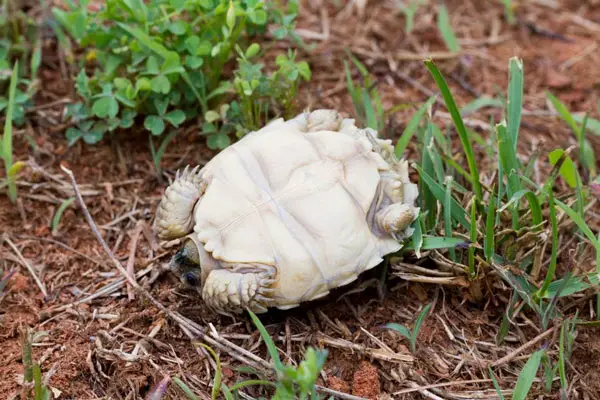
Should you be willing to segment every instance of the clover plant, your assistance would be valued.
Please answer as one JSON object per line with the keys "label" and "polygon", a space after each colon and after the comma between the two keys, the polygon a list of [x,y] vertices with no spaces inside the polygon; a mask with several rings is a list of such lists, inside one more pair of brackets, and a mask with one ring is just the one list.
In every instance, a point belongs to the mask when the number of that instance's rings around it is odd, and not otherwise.
{"label": "clover plant", "polygon": [[[206,135],[210,148],[223,148],[230,143],[229,134],[235,133],[240,136],[266,122],[267,117],[289,110],[301,78],[310,79],[310,71],[307,62],[296,63],[294,52],[277,57],[278,70],[266,76],[261,63],[249,61],[258,57],[261,50],[258,40],[272,25],[275,39],[298,38],[293,34],[297,9],[296,1],[289,2],[285,7],[275,2],[252,0],[154,0],[147,2],[140,0],[107,0],[99,11],[89,11],[85,0],[78,5],[68,0],[68,10],[53,8],[53,14],[62,26],[85,52],[75,86],[82,101],[67,108],[67,116],[73,118],[74,126],[66,132],[70,145],[82,138],[88,144],[97,143],[105,134],[138,124],[155,136],[186,123],[200,121],[201,134]],[[214,115],[215,111],[219,115],[218,122]]]}

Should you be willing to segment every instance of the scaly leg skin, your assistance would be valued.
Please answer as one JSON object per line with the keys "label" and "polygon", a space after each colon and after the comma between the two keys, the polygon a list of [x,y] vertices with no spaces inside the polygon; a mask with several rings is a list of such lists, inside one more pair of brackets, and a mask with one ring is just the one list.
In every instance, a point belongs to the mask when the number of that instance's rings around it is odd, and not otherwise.
{"label": "scaly leg skin", "polygon": [[206,304],[220,314],[227,315],[240,314],[247,308],[257,314],[266,312],[273,304],[271,297],[273,290],[269,287],[274,283],[275,268],[263,265],[245,264],[234,264],[229,268],[217,269],[210,272],[202,290],[202,297]]}
{"label": "scaly leg skin", "polygon": [[339,131],[343,120],[340,114],[334,110],[324,109],[318,109],[311,111],[307,110],[295,117],[285,122],[287,125],[306,133],[324,130],[331,131]]}
{"label": "scaly leg skin", "polygon": [[393,237],[398,240],[403,236],[404,232],[410,225],[416,217],[415,207],[411,204],[404,203],[405,197],[403,182],[398,179],[390,178],[384,178],[382,182],[384,186],[383,188],[385,200],[382,205],[383,207],[377,212],[376,217],[377,223],[381,229]]}

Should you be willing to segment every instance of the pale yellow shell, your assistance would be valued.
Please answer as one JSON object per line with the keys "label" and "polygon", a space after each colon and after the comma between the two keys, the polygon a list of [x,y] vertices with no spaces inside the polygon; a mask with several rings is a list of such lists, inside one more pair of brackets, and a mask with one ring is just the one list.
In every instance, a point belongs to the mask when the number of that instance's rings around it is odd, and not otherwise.
{"label": "pale yellow shell", "polygon": [[[214,157],[201,171],[206,188],[194,210],[195,237],[216,260],[231,263],[258,263],[275,266],[277,270],[273,299],[278,308],[288,308],[326,295],[330,290],[355,280],[359,274],[379,264],[385,255],[400,249],[402,245],[389,235],[375,235],[369,214],[373,209],[383,174],[397,174],[404,182],[404,200],[413,207],[417,187],[409,182],[406,162],[392,165],[386,155],[391,147],[390,142],[367,137],[376,132],[357,129],[353,120],[341,119],[337,113],[323,109],[322,114],[303,114],[286,122],[280,119],[246,136]],[[381,147],[374,151],[373,145]]]}

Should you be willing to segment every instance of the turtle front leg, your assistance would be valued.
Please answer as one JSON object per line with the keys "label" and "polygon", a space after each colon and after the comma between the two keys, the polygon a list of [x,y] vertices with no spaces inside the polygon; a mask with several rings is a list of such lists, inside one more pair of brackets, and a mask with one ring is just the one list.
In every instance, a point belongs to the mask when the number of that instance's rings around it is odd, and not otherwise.
{"label": "turtle front leg", "polygon": [[250,264],[234,264],[229,267],[214,270],[210,272],[202,290],[202,297],[206,304],[217,312],[224,315],[239,314],[247,308],[258,314],[266,312],[273,302],[271,298],[273,290],[270,286],[274,283],[275,268],[270,266]]}

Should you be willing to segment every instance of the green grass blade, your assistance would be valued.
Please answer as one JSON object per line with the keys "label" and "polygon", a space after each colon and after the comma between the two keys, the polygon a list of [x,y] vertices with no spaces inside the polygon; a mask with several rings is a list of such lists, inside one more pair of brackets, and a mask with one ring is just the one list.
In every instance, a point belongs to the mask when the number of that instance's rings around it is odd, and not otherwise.
{"label": "green grass blade", "polygon": [[431,133],[435,140],[439,145],[442,150],[446,153],[450,153],[451,151],[451,144],[447,138],[443,135],[440,129],[436,124],[432,123],[431,129]]}
{"label": "green grass blade", "polygon": [[[582,216],[565,204],[560,201],[561,200],[556,199],[555,201],[558,206],[564,211],[591,242],[595,248],[596,256],[596,272],[600,275],[600,234],[598,239],[593,233],[582,217]],[[598,294],[597,299],[596,305],[597,311],[596,309],[597,318],[600,318],[600,294]]]}
{"label": "green grass blade", "polygon": [[414,224],[414,231],[412,237],[412,241],[414,248],[415,253],[419,259],[421,256],[421,249],[423,245],[423,236],[422,223],[423,225],[422,215],[420,214],[417,218]]}
{"label": "green grass blade", "polygon": [[566,376],[565,359],[566,358],[565,351],[565,345],[566,337],[567,333],[565,328],[568,321],[564,321],[561,325],[561,328],[559,342],[559,358],[558,362],[559,376],[562,388],[566,389],[568,385]]}
{"label": "green grass blade", "polygon": [[577,212],[564,203],[557,199],[554,200],[557,206],[565,212],[592,243],[598,251],[600,244],[596,237],[584,220]]}
{"label": "green grass blade", "polygon": [[368,77],[369,73],[368,69],[361,63],[359,59],[354,56],[350,51],[346,52],[350,59],[359,71],[363,77]]}
{"label": "green grass blade", "polygon": [[[497,197],[496,195],[497,202],[495,202],[499,205],[502,204],[502,200],[505,193],[504,179],[504,171],[500,157],[498,157],[497,164],[498,171],[497,176],[498,186]],[[496,215],[496,224],[500,224],[500,215],[498,212]]]}
{"label": "green grass blade", "polygon": [[473,180],[474,188],[478,201],[481,202],[483,197],[482,188],[479,179],[479,174],[472,147],[467,131],[456,104],[450,91],[441,73],[432,60],[426,60],[425,64],[433,77],[442,94],[446,105],[451,115],[461,141]]}
{"label": "green grass blade", "polygon": [[503,5],[504,3],[505,11],[505,15],[509,24],[513,26],[516,22],[514,15],[513,5],[512,0],[502,0]]}
{"label": "green grass blade", "polygon": [[431,161],[431,166],[437,180],[440,185],[445,185],[445,176],[450,174],[446,174],[444,170],[444,165],[441,158],[440,154],[435,146],[428,146],[425,150],[428,154]]}
{"label": "green grass blade", "polygon": [[431,303],[425,306],[418,316],[415,322],[415,324],[413,328],[411,340],[411,347],[413,352],[415,352],[416,348],[416,341],[420,331],[422,324],[428,313],[432,305]]}
{"label": "green grass blade", "polygon": [[514,56],[509,62],[509,76],[508,99],[507,112],[508,110],[507,121],[507,126],[508,134],[511,139],[515,155],[516,154],[522,110],[522,106],[524,78],[523,61]]}
{"label": "green grass blade", "polygon": [[[2,140],[2,157],[4,161],[6,171],[9,171],[13,167],[12,152],[12,121],[14,110],[15,96],[18,77],[18,70],[19,66],[18,61],[14,63],[9,89],[9,96],[4,129]],[[7,177],[9,189],[9,197],[12,203],[16,203],[17,197],[17,189],[15,181],[9,177]]]}
{"label": "green grass blade", "polygon": [[385,327],[385,328],[393,330],[397,332],[406,338],[410,341],[412,340],[412,333],[406,326],[396,323],[389,323],[383,326]]}
{"label": "green grass blade", "polygon": [[151,50],[165,59],[173,59],[177,61],[177,65],[181,65],[180,58],[178,52],[170,51],[162,45],[156,41],[151,38],[147,33],[138,28],[127,25],[121,22],[115,22],[119,27],[134,37],[143,45],[147,47]]}
{"label": "green grass blade", "polygon": [[401,158],[405,150],[417,129],[420,122],[424,114],[432,104],[435,100],[435,96],[431,96],[417,111],[410,120],[406,126],[397,143],[395,149],[395,153],[396,157]]}
{"label": "green grass blade", "polygon": [[[451,213],[452,187],[452,177],[448,175],[446,182],[446,187],[444,201],[444,228],[446,237],[452,237],[453,228],[452,223]],[[456,253],[454,248],[450,248],[449,253],[451,260],[455,262],[457,261],[456,257]]]}
{"label": "green grass blade", "polygon": [[538,296],[542,297],[545,296],[554,277],[557,264],[558,244],[558,226],[556,214],[554,195],[551,187],[548,193],[548,198],[551,227],[551,257],[546,276],[542,285],[538,292]]}
{"label": "green grass blade", "polygon": [[43,389],[40,365],[36,363],[33,366],[33,370],[34,390],[34,400],[43,400]]}
{"label": "green grass blade", "polygon": [[186,384],[177,377],[174,377],[173,380],[185,394],[188,400],[200,400]]}
{"label": "green grass blade", "polygon": [[515,149],[513,144],[513,140],[509,133],[507,127],[504,123],[496,124],[496,129],[497,135],[499,156],[501,161],[503,170],[508,180],[508,191],[510,196],[519,191],[521,188],[519,177],[519,165]]}
{"label": "green grass blade", "polygon": [[[590,119],[587,113],[582,117],[576,117],[568,110],[567,106],[551,93],[547,91],[546,95],[549,100],[561,119],[571,128],[578,142],[581,162],[589,169],[593,177],[596,175],[596,160],[593,148],[589,142],[585,138],[585,133]],[[581,126],[578,125],[578,120],[581,124]]]}
{"label": "green grass blade", "polygon": [[[436,221],[438,206],[436,198],[427,184],[421,184],[419,186],[421,193],[421,209],[427,213],[425,222],[426,232],[432,229],[437,225],[437,221]],[[434,161],[431,159],[432,154],[428,151],[421,151],[423,173],[431,176],[435,175]],[[424,133],[422,141],[423,145],[422,144],[423,149],[427,149],[432,146],[434,130],[434,124],[430,121],[428,121],[427,127]]]}
{"label": "green grass blade", "polygon": [[510,207],[517,206],[522,197],[526,198],[529,204],[532,215],[532,225],[539,225],[542,221],[542,210],[537,196],[531,191],[526,189],[522,189],[513,194],[509,201],[497,211],[501,212]]}
{"label": "green grass blade", "polygon": [[274,362],[276,371],[280,374],[284,368],[282,363],[276,346],[273,340],[260,320],[250,309],[247,310],[255,325],[259,331],[261,335],[269,353]]}
{"label": "green grass blade", "polygon": [[167,147],[170,143],[177,135],[180,132],[177,130],[173,130],[164,138],[159,147],[158,150],[155,150],[151,135],[149,136],[151,153],[155,167],[156,173],[159,174],[161,173],[161,169],[160,164],[165,152]]}
{"label": "green grass blade", "polygon": [[360,105],[360,97],[356,88],[353,81],[351,73],[348,66],[348,64],[344,59],[344,67],[346,79],[347,90],[351,96],[355,112],[360,119],[363,115]]}
{"label": "green grass blade", "polygon": [[[464,239],[448,237],[434,236],[423,236],[423,241],[420,250],[446,249],[460,247],[464,246],[468,244]],[[404,247],[403,249],[413,251],[415,250],[414,245],[411,243]]]}
{"label": "green grass blade", "polygon": [[[415,165],[420,177],[436,199],[443,204],[445,203],[445,188],[437,182],[419,166]],[[470,230],[470,223],[467,221],[466,212],[458,202],[451,196],[450,206],[452,217],[462,225],[465,229]]]}
{"label": "green grass blade", "polygon": [[368,92],[366,88],[363,88],[362,93],[362,102],[364,109],[367,126],[377,131],[379,130],[378,123],[378,119],[373,106],[371,97],[370,97]]}
{"label": "green grass blade", "polygon": [[584,207],[585,209],[585,204],[584,191],[582,186],[581,178],[578,171],[576,169],[575,173],[576,181],[576,207],[577,211],[582,219],[586,218],[585,217],[585,212]]}
{"label": "green grass blade", "polygon": [[573,189],[575,189],[577,185],[577,169],[574,162],[567,154],[563,149],[558,148],[549,153],[548,157],[551,164],[555,167],[560,164],[558,172],[569,186]]}
{"label": "green grass blade", "polygon": [[447,8],[444,4],[440,4],[438,10],[438,19],[437,17],[438,28],[443,39],[446,45],[450,51],[456,53],[460,51],[460,46],[452,28]]}
{"label": "green grass blade", "polygon": [[231,392],[235,392],[238,390],[248,386],[254,386],[252,385],[261,386],[276,386],[275,384],[269,381],[261,380],[247,380],[234,384],[230,389]]}
{"label": "green grass blade", "polygon": [[544,296],[548,290],[550,284],[554,278],[558,256],[558,222],[556,218],[556,209],[554,206],[554,194],[551,188],[548,192],[548,203],[550,207],[550,222],[552,230],[552,235],[550,263],[548,266],[548,270],[546,273],[546,277],[543,284],[539,291],[538,290],[539,295]]}
{"label": "green grass blade", "polygon": [[220,388],[222,393],[225,398],[225,400],[235,400],[231,390],[224,384],[226,383],[221,383],[221,387]]}
{"label": "green grass blade", "polygon": [[[579,276],[573,276],[568,279],[568,283],[565,279],[559,279],[552,282],[548,287],[545,293],[537,296],[541,298],[551,299],[555,296],[562,297],[566,297],[581,292],[599,284],[600,284],[600,280],[595,272],[590,274],[586,274]],[[587,279],[590,283],[586,283]]]}
{"label": "green grass blade", "polygon": [[[587,118],[587,119],[585,128],[591,132],[593,134],[597,136],[600,136],[600,120],[595,119],[590,117]],[[586,117],[584,114],[584,116],[577,114],[571,114],[571,117],[576,121],[580,123],[584,123],[583,122]]]}
{"label": "green grass blade", "polygon": [[[471,204],[471,220],[470,239],[473,244],[477,241],[477,210],[476,203],[474,200]],[[475,252],[475,248],[471,245],[468,250],[468,260],[469,274],[471,278],[474,278],[476,274],[475,265],[475,258],[474,256]]]}
{"label": "green grass blade", "polygon": [[537,373],[541,360],[545,350],[539,350],[533,353],[523,368],[520,374],[514,389],[512,400],[526,400],[532,385]]}
{"label": "green grass blade", "polygon": [[466,105],[467,106],[462,107],[460,111],[462,116],[466,116],[475,112],[482,108],[490,107],[497,108],[501,108],[504,106],[504,102],[498,98],[492,98],[488,96],[483,96],[474,100]]}
{"label": "green grass blade", "polygon": [[494,254],[495,246],[495,239],[494,235],[495,225],[495,219],[496,209],[495,200],[496,200],[494,196],[490,196],[486,218],[486,233],[484,243],[484,255],[487,261],[491,262]]}
{"label": "green grass blade", "polygon": [[492,367],[488,367],[488,372],[491,380],[498,396],[499,400],[503,400],[505,399],[501,389],[493,372],[491,368]]}
{"label": "green grass blade", "polygon": [[506,310],[503,314],[503,317],[498,330],[495,341],[497,346],[501,345],[509,332],[510,326],[510,317],[514,311],[514,307],[517,302],[519,298],[517,291],[513,290],[511,294],[511,297]]}
{"label": "green grass blade", "polygon": [[580,150],[581,152],[580,156],[583,163],[588,169],[592,178],[597,177],[597,169],[596,165],[597,159],[594,149],[589,140],[584,138],[581,145],[582,146]]}
{"label": "green grass blade", "polygon": [[[472,185],[473,185],[473,179],[472,177],[462,166],[449,156],[445,154],[441,154],[441,156],[446,163],[448,165],[451,167]],[[427,150],[429,151],[432,149],[428,148]]]}
{"label": "green grass blade", "polygon": [[58,229],[62,215],[67,208],[74,202],[76,198],[74,197],[70,197],[72,198],[65,199],[60,205],[52,220],[51,227],[53,236],[54,235],[58,234]]}
{"label": "green grass blade", "polygon": [[530,179],[532,174],[534,170],[534,167],[539,157],[540,151],[539,149],[535,151],[530,155],[529,156],[528,162],[524,169],[522,173],[522,177],[524,178],[528,178]]}
{"label": "green grass blade", "polygon": [[214,375],[213,386],[211,396],[213,400],[216,400],[219,394],[221,389],[222,377],[222,371],[221,367],[220,358],[216,354],[213,349],[204,343],[199,344],[206,349],[211,355],[215,361],[216,365],[215,376]]}
{"label": "green grass blade", "polygon": [[551,93],[547,92],[546,94],[548,99],[552,104],[561,119],[568,124],[578,140],[581,140],[582,135],[579,127],[577,123],[568,109],[560,100]]}

